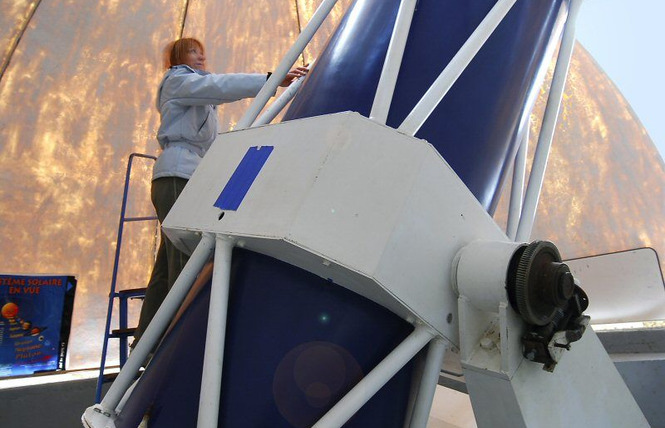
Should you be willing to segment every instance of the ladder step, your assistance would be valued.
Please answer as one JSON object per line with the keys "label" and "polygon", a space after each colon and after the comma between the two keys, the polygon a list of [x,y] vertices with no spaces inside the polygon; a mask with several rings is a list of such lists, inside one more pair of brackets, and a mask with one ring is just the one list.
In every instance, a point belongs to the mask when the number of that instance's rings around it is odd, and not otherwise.
{"label": "ladder step", "polygon": [[115,338],[133,336],[133,335],[136,330],[136,328],[125,328],[123,329],[116,329],[112,330],[110,336],[108,337],[113,337]]}
{"label": "ladder step", "polygon": [[141,298],[145,297],[146,287],[142,287],[144,288],[136,288],[120,290],[116,292],[116,293],[118,297],[133,298]]}

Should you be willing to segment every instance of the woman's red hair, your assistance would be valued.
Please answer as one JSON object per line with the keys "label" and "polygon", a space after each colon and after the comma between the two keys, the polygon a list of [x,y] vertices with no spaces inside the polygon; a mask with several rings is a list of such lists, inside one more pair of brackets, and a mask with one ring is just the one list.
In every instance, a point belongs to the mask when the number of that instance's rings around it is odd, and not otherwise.
{"label": "woman's red hair", "polygon": [[164,64],[167,69],[173,66],[183,64],[185,63],[186,56],[190,49],[194,47],[198,47],[205,54],[205,49],[202,43],[198,40],[194,38],[183,38],[172,42],[167,45],[164,50]]}

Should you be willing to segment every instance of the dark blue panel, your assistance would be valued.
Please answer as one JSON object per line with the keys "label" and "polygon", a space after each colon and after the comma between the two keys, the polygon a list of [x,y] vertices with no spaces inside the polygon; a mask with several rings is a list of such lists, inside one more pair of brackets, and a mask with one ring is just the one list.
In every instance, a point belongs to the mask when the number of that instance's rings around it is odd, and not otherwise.
{"label": "dark blue panel", "polygon": [[223,210],[237,210],[274,148],[273,146],[264,146],[260,147],[250,147],[222,191],[214,205]]}
{"label": "dark blue panel", "polygon": [[[417,134],[433,144],[487,210],[492,212],[498,199],[501,181],[516,153],[515,138],[517,127],[525,111],[530,110],[539,89],[536,77],[549,60],[544,54],[560,37],[561,24],[567,13],[567,0],[530,0],[517,2],[504,20]],[[287,120],[349,110],[368,116],[400,0],[358,0],[353,8],[345,17],[285,116]],[[493,0],[419,0],[412,24],[387,124],[394,127],[398,126],[497,1]]]}
{"label": "dark blue panel", "polygon": [[[412,326],[385,309],[339,286],[307,272],[272,258],[236,248],[233,258],[228,328],[226,342],[219,427],[274,428],[309,427],[411,332]],[[118,428],[136,427],[146,409],[151,411],[151,427],[193,427],[197,412],[209,298],[208,284],[196,296],[161,345],[117,423]],[[410,386],[411,366],[401,371],[347,423],[345,427],[403,427]]]}

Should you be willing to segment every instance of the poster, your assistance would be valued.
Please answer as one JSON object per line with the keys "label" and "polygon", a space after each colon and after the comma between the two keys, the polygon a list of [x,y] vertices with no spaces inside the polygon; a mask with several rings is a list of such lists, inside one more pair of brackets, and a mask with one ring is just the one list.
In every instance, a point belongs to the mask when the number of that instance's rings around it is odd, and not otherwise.
{"label": "poster", "polygon": [[76,283],[74,276],[41,275],[0,275],[0,377],[27,375],[39,372],[64,369]]}

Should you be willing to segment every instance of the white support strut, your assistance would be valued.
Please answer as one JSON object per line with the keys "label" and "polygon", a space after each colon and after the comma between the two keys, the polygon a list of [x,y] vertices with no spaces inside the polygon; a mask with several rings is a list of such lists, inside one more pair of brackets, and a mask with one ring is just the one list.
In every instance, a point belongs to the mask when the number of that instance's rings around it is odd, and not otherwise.
{"label": "white support strut", "polygon": [[288,87],[268,108],[262,115],[258,117],[251,127],[255,127],[269,124],[282,110],[295,95],[305,78],[299,78]]}
{"label": "white support strut", "polygon": [[340,428],[400,370],[434,337],[433,333],[423,326],[419,326],[368,374],[331,409],[315,424],[312,428]]}
{"label": "white support strut", "polygon": [[525,178],[527,151],[528,153],[529,131],[528,120],[524,127],[523,134],[513,167],[513,176],[508,214],[507,229],[506,233],[509,238],[514,241],[516,239],[517,231],[523,204],[523,195]]}
{"label": "white support strut", "polygon": [[417,0],[402,0],[397,15],[396,20],[381,74],[369,118],[385,125],[387,119],[393,96],[398,75],[400,69],[405,48]]}
{"label": "white support strut", "polygon": [[415,135],[472,60],[512,7],[517,0],[499,0],[451,60],[428,90],[401,124],[398,130],[408,135]]}
{"label": "white support strut", "polygon": [[248,109],[238,123],[235,129],[240,130],[250,127],[276,90],[298,58],[337,2],[337,0],[324,0],[320,5],[308,23],[273,73],[261,89]]}
{"label": "white support strut", "polygon": [[227,319],[232,254],[234,242],[218,234],[216,241],[212,282],[208,318],[199,404],[197,426],[199,428],[214,428],[218,426],[219,404],[220,400],[225,338]]}
{"label": "white support strut", "polygon": [[[302,85],[306,77],[300,77],[287,88],[265,111],[262,115],[258,117],[251,127],[255,127],[265,125],[271,123],[272,121],[295,96],[297,92]],[[313,62],[310,65],[312,68]]]}
{"label": "white support strut", "polygon": [[429,416],[445,353],[447,349],[447,343],[442,339],[438,338],[431,341],[429,345],[425,364],[414,409],[410,423],[408,428],[426,428]]}
{"label": "white support strut", "polygon": [[575,41],[575,22],[582,0],[571,0],[570,8],[557,59],[550,90],[532,166],[521,215],[516,234],[516,241],[527,241],[530,237],[534,222],[551,146],[565,86]]}
{"label": "white support strut", "polygon": [[102,401],[99,406],[110,414],[114,413],[123,396],[134,380],[141,366],[161,337],[189,291],[195,279],[210,256],[214,248],[214,235],[205,233],[164,300],[135,348]]}

